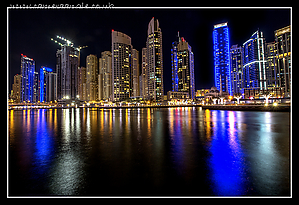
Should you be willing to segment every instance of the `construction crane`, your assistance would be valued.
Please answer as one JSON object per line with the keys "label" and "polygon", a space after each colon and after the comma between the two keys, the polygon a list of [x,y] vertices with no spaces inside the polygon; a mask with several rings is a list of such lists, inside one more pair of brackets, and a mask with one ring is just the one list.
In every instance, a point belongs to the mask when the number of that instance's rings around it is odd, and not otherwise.
{"label": "construction crane", "polygon": [[61,36],[58,36],[57,34],[56,38],[62,40],[62,42],[57,41],[59,40],[53,40],[55,39],[51,38],[51,41],[53,41],[62,47],[63,46],[68,46],[72,47],[78,51],[79,51],[79,58],[78,56],[79,63],[80,65],[80,50],[84,48],[86,48],[89,46],[82,46],[74,47],[74,43],[67,39]]}
{"label": "construction crane", "polygon": [[52,38],[50,39],[61,46],[64,46],[65,45],[73,47],[77,50],[79,51],[84,48],[88,47],[89,46],[84,46],[74,47],[74,44],[74,43],[67,39],[61,36],[58,36],[57,34],[56,38],[61,40],[65,42],[66,43],[62,43],[57,40],[55,40]]}

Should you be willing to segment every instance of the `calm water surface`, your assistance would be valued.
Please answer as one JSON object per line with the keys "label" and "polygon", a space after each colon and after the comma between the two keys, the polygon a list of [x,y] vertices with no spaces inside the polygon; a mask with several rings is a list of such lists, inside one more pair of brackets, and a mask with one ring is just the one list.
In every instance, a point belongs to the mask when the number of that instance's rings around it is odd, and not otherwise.
{"label": "calm water surface", "polygon": [[212,196],[269,195],[290,196],[290,112],[269,112],[202,110],[198,108],[152,108],[112,109],[74,108],[65,109],[9,110],[9,196],[54,195],[115,196],[129,195],[134,196],[142,195],[169,196]]}

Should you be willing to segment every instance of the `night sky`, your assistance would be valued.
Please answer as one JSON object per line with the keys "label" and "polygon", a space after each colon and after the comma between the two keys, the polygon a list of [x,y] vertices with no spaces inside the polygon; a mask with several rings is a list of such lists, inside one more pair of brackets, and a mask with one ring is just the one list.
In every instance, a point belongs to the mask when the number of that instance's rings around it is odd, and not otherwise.
{"label": "night sky", "polygon": [[102,52],[107,50],[111,51],[111,30],[123,32],[131,37],[133,47],[139,51],[139,59],[141,64],[141,49],[146,46],[147,30],[148,24],[152,17],[158,18],[163,37],[164,94],[171,89],[171,55],[170,51],[172,42],[176,40],[177,31],[191,45],[194,56],[195,83],[196,89],[209,88],[214,85],[213,51],[213,44],[212,37],[213,25],[218,23],[227,22],[230,30],[230,45],[237,44],[242,45],[259,28],[264,34],[267,43],[274,41],[274,31],[290,24],[290,9],[238,9],[111,9],[107,10],[99,9],[49,9],[35,10],[29,9],[25,10],[15,9],[10,9],[8,22],[9,26],[9,69],[8,73],[9,81],[9,93],[11,89],[13,81],[13,76],[20,73],[20,63],[21,53],[35,60],[37,72],[41,66],[45,66],[56,69],[56,50],[61,47],[49,39],[59,35],[71,40],[77,46],[87,45],[89,47],[81,50],[81,66],[86,66],[86,56],[90,54],[96,54],[99,58]]}

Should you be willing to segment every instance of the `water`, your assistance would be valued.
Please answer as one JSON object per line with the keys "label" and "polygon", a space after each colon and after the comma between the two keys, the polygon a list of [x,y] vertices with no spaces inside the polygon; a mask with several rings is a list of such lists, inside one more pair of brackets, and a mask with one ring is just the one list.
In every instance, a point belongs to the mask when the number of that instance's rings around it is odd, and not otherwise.
{"label": "water", "polygon": [[199,108],[174,108],[112,109],[74,108],[66,109],[8,110],[9,126],[9,196],[43,196],[47,195],[96,196],[247,196],[290,196],[290,112],[268,112],[203,110]]}

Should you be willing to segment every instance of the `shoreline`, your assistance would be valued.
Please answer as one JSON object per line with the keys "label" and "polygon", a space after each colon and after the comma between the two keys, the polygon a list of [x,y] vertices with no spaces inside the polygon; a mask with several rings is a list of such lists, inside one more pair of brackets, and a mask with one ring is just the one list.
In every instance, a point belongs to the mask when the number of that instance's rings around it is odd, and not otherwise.
{"label": "shoreline", "polygon": [[[217,110],[221,110],[242,111],[263,111],[284,112],[290,112],[292,106],[288,105],[281,105],[275,106],[271,105],[267,106],[261,105],[157,105],[155,106],[128,106],[108,107],[103,107],[105,106],[99,107],[77,107],[79,108],[83,108],[104,109],[120,109],[149,108],[167,108],[188,107],[201,107],[202,109]],[[71,109],[76,107],[47,107],[45,108],[10,108],[7,110],[18,110],[37,109]]]}

